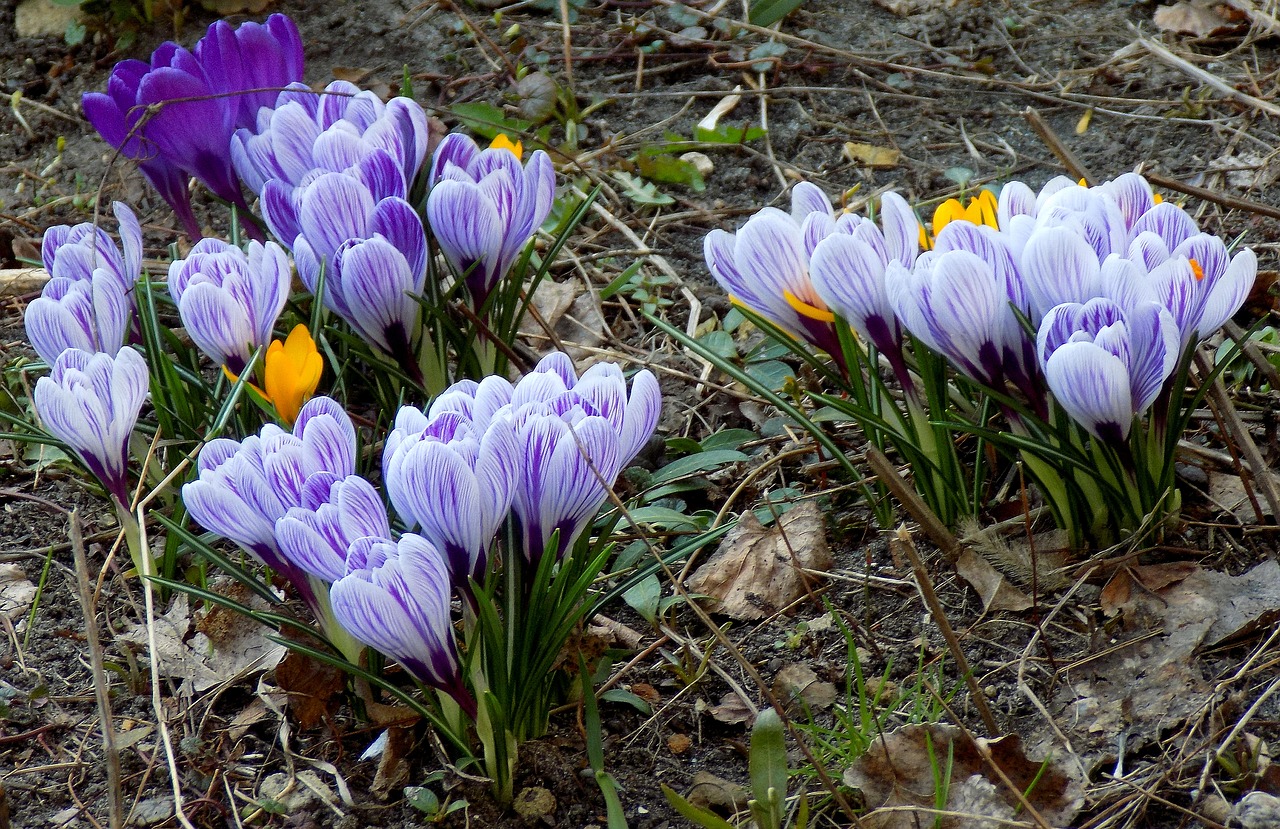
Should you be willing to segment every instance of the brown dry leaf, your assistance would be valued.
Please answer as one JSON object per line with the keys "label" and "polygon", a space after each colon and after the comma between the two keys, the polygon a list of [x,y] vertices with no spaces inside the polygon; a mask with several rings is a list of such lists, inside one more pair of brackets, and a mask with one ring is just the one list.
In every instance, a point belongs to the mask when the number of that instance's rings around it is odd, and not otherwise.
{"label": "brown dry leaf", "polygon": [[821,711],[830,708],[834,703],[837,696],[837,689],[833,683],[820,680],[815,672],[808,666],[801,663],[794,663],[784,666],[778,673],[774,682],[774,693],[791,709],[799,710],[806,708],[810,711]]}
{"label": "brown dry leaf", "polygon": [[908,16],[946,10],[956,7],[960,0],[873,0],[876,4],[899,16]]}
{"label": "brown dry leaf", "polygon": [[788,606],[805,593],[805,576],[798,568],[827,571],[834,563],[826,541],[821,511],[816,503],[806,502],[785,513],[772,528],[765,529],[750,511],[744,513],[736,526],[722,541],[713,557],[693,574],[687,585],[688,591],[717,599],[715,611],[739,620],[757,620]]}
{"label": "brown dry leaf", "polygon": [[27,614],[38,591],[37,586],[26,578],[24,570],[16,563],[0,564],[0,614],[14,621]]}
{"label": "brown dry leaf", "polygon": [[[233,680],[252,672],[270,670],[279,664],[288,649],[266,638],[271,630],[246,617],[236,615],[236,620],[220,615],[210,625],[211,635],[199,630],[192,635],[193,623],[186,594],[178,594],[167,612],[154,620],[157,665],[162,675],[183,681],[183,693],[200,692],[219,684]],[[145,651],[150,639],[146,624],[138,623],[119,637]],[[262,610],[266,603],[255,597]],[[214,614],[205,614],[205,621]]]}
{"label": "brown dry leaf", "polygon": [[695,774],[692,786],[687,796],[689,802],[700,808],[732,813],[746,809],[750,795],[744,786],[724,779],[705,771],[700,771]]}
{"label": "brown dry leaf", "polygon": [[414,742],[411,729],[393,726],[386,730],[386,741],[382,752],[379,757],[379,764],[370,792],[380,800],[385,801],[392,791],[400,791],[409,780],[411,769],[406,757],[412,749]]}
{"label": "brown dry leaf", "polygon": [[559,282],[549,279],[543,279],[534,291],[530,304],[530,312],[522,320],[519,329],[521,335],[545,341],[547,335],[543,323],[554,332],[563,315],[573,306],[574,302],[585,289],[578,279],[569,279]]}
{"label": "brown dry leaf", "polygon": [[[1090,768],[1115,762],[1115,747],[1122,732],[1129,735],[1127,751],[1137,752],[1190,717],[1197,716],[1214,698],[1213,686],[1194,657],[1199,649],[1258,629],[1280,615],[1280,565],[1270,559],[1238,577],[1199,569],[1159,590],[1133,590],[1121,616],[1136,642],[1116,646],[1105,656],[1087,662],[1070,673],[1054,700],[1052,710],[1073,746]],[[1050,749],[1061,744],[1046,728],[1039,743]],[[1162,574],[1162,578],[1177,576],[1176,569]]]}
{"label": "brown dry leaf", "polygon": [[[1249,498],[1243,480],[1238,476],[1233,474],[1209,471],[1209,498],[1218,507],[1230,513],[1242,523],[1256,523],[1257,515]],[[1271,509],[1265,498],[1261,497],[1259,486],[1251,483],[1250,488],[1256,495],[1259,507],[1264,517],[1271,516]],[[1271,472],[1274,481],[1280,486],[1280,475]]]}
{"label": "brown dry leaf", "polygon": [[630,692],[652,706],[657,706],[661,700],[661,695],[653,686],[647,683],[635,683],[630,686]]}
{"label": "brown dry leaf", "polygon": [[667,740],[667,744],[670,751],[677,756],[688,752],[692,745],[691,739],[686,735],[677,733],[669,736]]}
{"label": "brown dry leaf", "polygon": [[1153,14],[1153,23],[1162,31],[1193,35],[1197,37],[1206,37],[1214,34],[1227,33],[1237,30],[1248,23],[1247,17],[1238,10],[1225,3],[1215,2],[1188,2],[1184,0],[1171,6],[1159,6]]}
{"label": "brown dry leaf", "polygon": [[275,681],[282,690],[288,693],[289,706],[302,729],[312,728],[320,722],[331,709],[333,697],[343,689],[345,678],[343,672],[336,667],[323,663],[299,652],[290,652],[275,669]]}
{"label": "brown dry leaf", "polygon": [[899,165],[901,155],[900,151],[894,148],[877,146],[869,144],[853,142],[845,142],[843,146],[843,154],[848,161],[873,168],[891,168]]}
{"label": "brown dry leaf", "polygon": [[[993,826],[1017,820],[1020,804],[1016,797],[985,762],[973,741],[958,727],[940,724],[904,726],[876,741],[842,776],[845,783],[861,791],[871,812],[863,817],[863,825],[872,829],[914,829],[922,824],[947,829]],[[992,755],[992,760],[1052,826],[1067,826],[1083,805],[1085,780],[1076,763],[1062,761],[1060,752],[1047,763],[1027,757],[1016,734],[992,741],[978,740]],[[952,757],[952,767],[945,810],[959,814],[943,817],[936,824],[928,814],[937,806],[935,779],[936,757]],[[893,811],[874,811],[887,807],[909,807]],[[975,816],[990,818],[990,822],[975,820]]]}
{"label": "brown dry leaf", "polygon": [[738,724],[750,722],[755,716],[754,710],[736,692],[728,692],[721,699],[719,704],[710,708],[710,712],[713,718],[720,722],[727,724]]}
{"label": "brown dry leaf", "polygon": [[1133,598],[1135,587],[1140,590],[1158,591],[1185,579],[1200,569],[1194,562],[1170,562],[1154,565],[1141,565],[1123,568],[1116,572],[1101,591],[1100,602],[1101,608],[1108,617],[1113,616],[1128,607]]}
{"label": "brown dry leaf", "polygon": [[1030,609],[1034,604],[1030,597],[1014,586],[993,566],[972,550],[967,550],[957,559],[956,568],[959,575],[973,586],[978,593],[983,603],[984,613],[995,611],[1009,611],[1020,612]]}

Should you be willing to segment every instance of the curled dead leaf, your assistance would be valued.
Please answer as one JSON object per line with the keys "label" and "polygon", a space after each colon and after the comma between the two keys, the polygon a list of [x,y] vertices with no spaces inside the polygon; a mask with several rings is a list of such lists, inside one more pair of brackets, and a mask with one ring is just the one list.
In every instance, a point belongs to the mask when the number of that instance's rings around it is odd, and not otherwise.
{"label": "curled dead leaf", "polygon": [[979,555],[971,550],[967,550],[956,560],[956,569],[959,575],[972,585],[978,593],[983,603],[984,613],[995,611],[1009,611],[1020,612],[1030,609],[1034,604],[1031,598],[1010,583],[1003,574]]}
{"label": "curled dead leaf", "polygon": [[834,563],[826,541],[822,515],[816,503],[806,502],[785,513],[772,528],[764,528],[749,510],[722,541],[714,556],[694,573],[686,585],[689,591],[717,600],[716,611],[740,620],[757,620],[783,609],[805,594],[807,575],[801,570],[828,570]]}
{"label": "curled dead leaf", "polygon": [[[1016,796],[983,759],[981,748],[985,748],[992,761],[1052,826],[1068,826],[1083,804],[1085,779],[1074,758],[1052,758],[1044,762],[1027,757],[1016,734],[993,740],[974,740],[957,727],[942,724],[906,725],[880,738],[842,775],[845,783],[861,791],[871,812],[863,817],[863,824],[872,829],[911,829],[924,824],[946,829],[962,829],[975,826],[974,816],[990,817],[993,822],[1016,820],[1021,807]],[[934,821],[937,806],[937,757],[948,757],[951,767],[943,813]]]}
{"label": "curled dead leaf", "polygon": [[1227,3],[1217,2],[1213,0],[1201,0],[1190,2],[1183,1],[1169,6],[1160,6],[1154,11],[1152,21],[1162,31],[1203,37],[1235,31],[1248,24],[1248,17]]}

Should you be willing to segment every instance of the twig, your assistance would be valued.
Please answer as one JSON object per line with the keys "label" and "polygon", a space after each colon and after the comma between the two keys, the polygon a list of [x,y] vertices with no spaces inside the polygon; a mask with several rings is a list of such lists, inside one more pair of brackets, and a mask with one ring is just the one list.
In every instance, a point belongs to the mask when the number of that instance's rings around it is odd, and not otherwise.
{"label": "twig", "polygon": [[[1261,453],[1230,399],[1220,376],[1216,376],[1209,388],[1210,401],[1222,418],[1224,426],[1247,462],[1254,487],[1258,489],[1266,500],[1272,512],[1273,520],[1280,521],[1280,489]],[[1196,364],[1206,378],[1214,370],[1203,352],[1196,352]]]}
{"label": "twig", "polygon": [[879,449],[869,444],[866,449],[866,459],[873,473],[892,493],[935,545],[940,549],[950,562],[954,564],[964,551],[962,545],[912,487],[905,481],[891,462]]}
{"label": "twig", "polygon": [[1154,172],[1143,173],[1150,185],[1182,193],[1231,209],[1236,209],[1269,217],[1280,219],[1280,208],[1255,201],[1234,196],[1220,191],[1189,184]]}
{"label": "twig", "polygon": [[1241,91],[1209,72],[1176,55],[1161,44],[1146,38],[1138,37],[1136,43],[1142,46],[1153,56],[1189,76],[1235,100],[1274,116],[1280,116],[1280,106],[1248,94]]}
{"label": "twig", "polygon": [[1024,117],[1043,142],[1058,158],[1074,178],[1082,179],[1089,184],[1094,184],[1097,180],[1092,174],[1087,167],[1061,139],[1044,120],[1037,110],[1028,106],[1023,112]]}
{"label": "twig", "polygon": [[93,599],[78,512],[73,509],[69,516],[69,535],[75,567],[77,588],[85,622],[85,635],[101,727],[107,776],[107,790],[108,818],[111,829],[121,829],[124,825],[120,756],[114,742],[114,727],[110,696],[103,663],[103,657],[96,616],[96,605]]}
{"label": "twig", "polygon": [[995,736],[1003,733],[986,702],[985,695],[970,667],[958,640],[950,625],[944,610],[933,588],[931,579],[908,532],[904,527],[898,530],[895,538],[890,540],[890,545],[903,552],[911,562],[920,592],[940,632],[947,643],[957,667],[969,688],[973,702],[990,736]]}

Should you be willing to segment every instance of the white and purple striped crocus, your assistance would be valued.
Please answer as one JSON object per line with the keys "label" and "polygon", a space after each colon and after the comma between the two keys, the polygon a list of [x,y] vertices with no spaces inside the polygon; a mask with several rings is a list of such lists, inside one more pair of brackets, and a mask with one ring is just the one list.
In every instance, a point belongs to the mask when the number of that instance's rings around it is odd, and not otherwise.
{"label": "white and purple striped crocus", "polygon": [[130,502],[127,475],[129,440],[148,390],[149,375],[145,359],[132,348],[122,348],[116,354],[94,353],[70,347],[56,358],[51,375],[39,379],[33,394],[35,408],[48,431],[66,444],[118,502],[127,506]]}
{"label": "white and purple striped crocus", "polygon": [[221,438],[210,441],[202,448],[197,462],[198,478],[183,487],[182,498],[192,518],[203,527],[234,542],[292,583],[314,610],[321,610],[315,587],[308,580],[306,571],[282,553],[275,537],[276,522],[292,508],[303,506],[309,478],[323,472],[342,479],[355,474],[356,432],[345,410],[332,398],[315,397],[303,405],[291,433],[271,423],[264,426],[259,435],[251,435],[240,442]]}
{"label": "white and purple striped crocus", "polygon": [[519,454],[513,512],[519,524],[526,559],[536,564],[548,550],[553,533],[559,532],[558,548],[551,553],[562,557],[585,530],[608,497],[609,486],[655,432],[661,410],[661,395],[656,379],[647,369],[636,373],[630,387],[618,365],[598,362],[578,377],[568,356],[556,351],[540,361],[535,370],[521,379],[514,389],[511,404],[494,416],[513,421]]}
{"label": "white and purple striped crocus", "polygon": [[114,202],[113,211],[118,221],[121,244],[119,249],[104,230],[90,223],[50,227],[45,232],[41,250],[44,267],[51,277],[40,297],[32,301],[25,312],[25,324],[28,338],[41,358],[51,365],[63,350],[74,347],[87,351],[114,354],[120,349],[129,333],[134,317],[134,287],[142,269],[142,238],[140,226],[133,212],[124,203]]}
{"label": "white and purple striped crocus", "polygon": [[475,700],[466,689],[462,679],[450,612],[451,592],[449,574],[443,555],[426,539],[416,534],[405,534],[397,542],[369,537],[356,540],[347,551],[345,575],[331,585],[330,596],[334,617],[354,638],[397,660],[416,680],[449,694],[472,720],[477,713]]}
{"label": "white and purple striped crocus", "polygon": [[154,50],[149,64],[135,60],[122,61],[114,67],[105,93],[85,93],[81,103],[87,119],[110,145],[138,162],[143,173],[174,210],[193,239],[202,235],[186,190],[187,176],[197,177],[215,196],[242,209],[249,232],[260,236],[260,230],[252,222],[231,161],[230,142],[237,123],[255,113],[248,113],[262,94],[257,84],[266,81],[276,86],[302,79],[301,39],[289,18],[275,15],[266,27],[255,24],[242,36],[221,22],[214,23],[192,52],[170,41]]}
{"label": "white and purple striped crocus", "polygon": [[240,374],[255,351],[271,344],[273,328],[287,300],[292,272],[287,255],[277,243],[250,241],[247,253],[218,239],[206,238],[196,244],[186,258],[173,261],[169,268],[168,286],[186,330],[198,347],[217,365],[225,366],[234,374]]}
{"label": "white and purple striped crocus", "polygon": [[1049,389],[1068,415],[1097,438],[1117,445],[1127,437],[1135,417],[1141,415],[1155,400],[1174,368],[1180,353],[1178,329],[1171,314],[1157,303],[1145,301],[1127,309],[1107,298],[1094,298],[1085,303],[1066,303],[1049,310],[1037,336],[1037,352]]}
{"label": "white and purple striped crocus", "polygon": [[[256,122],[236,131],[230,149],[236,170],[248,188],[273,201],[287,200],[292,190],[322,172],[350,172],[360,176],[379,198],[391,195],[406,198],[429,150],[430,132],[426,112],[413,100],[399,96],[385,103],[373,93],[345,81],[333,81],[319,94],[302,84],[293,84],[257,112]],[[387,165],[370,162],[374,157],[391,163]],[[293,237],[280,237],[289,244]]]}
{"label": "white and purple striped crocus", "polygon": [[[326,173],[294,191],[298,201],[298,235],[292,241],[299,278],[315,294],[319,289],[325,305],[347,321],[358,334],[394,358],[408,371],[417,372],[410,346],[417,330],[421,309],[417,299],[425,288],[427,251],[424,230],[417,214],[405,199],[393,196],[379,200],[362,180],[346,173]],[[286,220],[264,199],[264,206],[269,224],[279,235]]]}
{"label": "white and purple striped crocus", "polygon": [[475,422],[469,413],[458,412],[449,401],[461,395],[468,397],[474,409],[474,392],[480,386],[467,380],[465,386],[448,389],[436,402],[446,401],[444,406],[433,406],[429,414],[408,406],[401,408],[383,452],[383,476],[389,498],[405,524],[427,538],[445,556],[454,586],[464,598],[471,595],[469,579],[483,583],[493,540],[508,515],[514,494],[518,452],[513,424],[504,418]]}
{"label": "white and purple striped crocus", "polygon": [[359,538],[391,539],[391,532],[385,507],[377,491],[368,481],[357,475],[342,477],[324,471],[311,474],[304,483],[300,506],[291,507],[275,523],[274,534],[278,547],[283,556],[309,574],[326,583],[332,583],[345,575],[347,550]]}
{"label": "white and purple striped crocus", "polygon": [[[853,234],[862,221],[858,217],[843,215],[837,220],[828,197],[815,185],[804,181],[793,188],[791,213],[769,206],[754,214],[735,234],[717,228],[704,238],[704,256],[711,274],[735,303],[755,312],[797,338],[804,340],[842,362],[842,354],[834,325],[834,315],[810,278],[810,258],[821,241],[833,234]],[[899,232],[900,215],[890,209],[886,214],[886,226],[874,243],[884,243],[876,253],[909,266],[918,247],[918,225],[912,216],[909,240]],[[857,317],[855,296],[847,296],[847,311]],[[861,234],[864,239],[875,239],[869,229]],[[838,292],[828,283],[829,293],[834,298]]]}
{"label": "white and purple striped crocus", "polygon": [[426,214],[431,231],[452,268],[463,278],[475,309],[482,310],[495,285],[505,276],[549,214],[555,197],[555,174],[549,156],[539,149],[524,164],[514,148],[495,145],[482,151],[470,137],[457,133],[446,136],[436,149],[431,164]]}
{"label": "white and purple striped crocus", "polygon": [[[955,247],[940,253],[936,249],[922,254],[911,271],[892,261],[886,272],[889,300],[904,327],[927,347],[940,354],[970,378],[996,389],[1004,389],[1007,382],[1022,391],[1037,408],[1041,408],[1044,393],[1038,387],[1033,343],[1024,332],[1013,308],[1024,307],[1015,271],[1003,271],[1000,257],[986,257],[964,247]],[[969,223],[956,221],[947,225],[937,239],[943,242],[948,231],[959,234],[966,225],[973,231],[974,241],[983,236],[999,251],[999,242]]]}

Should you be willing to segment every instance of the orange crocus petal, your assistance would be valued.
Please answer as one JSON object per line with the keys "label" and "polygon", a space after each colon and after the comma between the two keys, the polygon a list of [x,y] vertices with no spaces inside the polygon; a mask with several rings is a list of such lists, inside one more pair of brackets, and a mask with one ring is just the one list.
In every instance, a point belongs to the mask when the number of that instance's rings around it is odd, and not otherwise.
{"label": "orange crocus petal", "polygon": [[264,380],[268,395],[274,404],[280,419],[291,425],[295,421],[302,406],[315,393],[323,368],[323,361],[305,325],[299,324],[291,332],[285,342],[274,340],[268,350],[265,358]]}
{"label": "orange crocus petal", "polygon": [[954,220],[967,218],[964,206],[956,199],[948,199],[938,206],[933,215],[932,233],[935,238],[947,224]]}
{"label": "orange crocus petal", "polygon": [[499,133],[490,144],[490,149],[506,149],[513,153],[517,159],[522,159],[522,154],[523,150],[521,141],[512,142],[510,138],[505,134]]}
{"label": "orange crocus petal", "polygon": [[784,298],[788,305],[803,316],[822,322],[834,322],[836,316],[824,306],[815,306],[802,300],[789,290],[784,290]]}

